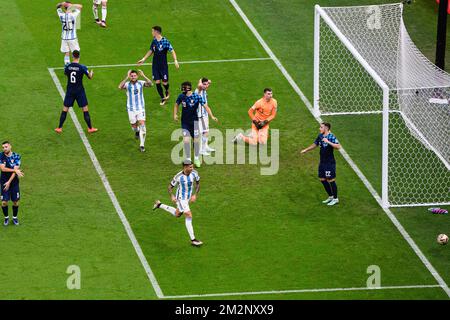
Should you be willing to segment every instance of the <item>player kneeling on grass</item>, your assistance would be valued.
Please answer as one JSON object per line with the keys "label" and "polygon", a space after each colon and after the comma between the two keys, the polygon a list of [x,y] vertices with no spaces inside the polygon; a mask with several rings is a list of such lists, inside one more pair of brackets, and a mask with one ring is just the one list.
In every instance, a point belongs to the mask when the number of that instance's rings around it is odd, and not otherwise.
{"label": "player kneeling on grass", "polygon": [[88,102],[82,81],[84,74],[91,80],[93,76],[93,70],[89,72],[86,66],[79,64],[80,55],[80,51],[73,51],[73,62],[65,67],[64,72],[68,79],[63,109],[60,116],[59,126],[54,131],[61,134],[63,125],[66,119],[69,108],[73,106],[76,99],[78,106],[82,108],[85,121],[88,127],[88,132],[93,133],[98,131],[98,129],[92,127],[88,106]]}
{"label": "player kneeling on grass", "polygon": [[[195,238],[192,222],[192,213],[189,206],[189,202],[195,202],[200,189],[200,178],[196,170],[193,169],[193,163],[189,160],[185,160],[183,163],[183,170],[175,175],[168,187],[168,191],[170,195],[172,202],[176,203],[177,207],[176,208],[163,204],[158,200],[154,203],[153,210],[160,208],[168,212],[175,217],[180,217],[184,212],[185,218],[185,223],[192,245],[199,246],[203,244],[203,243]],[[176,195],[172,193],[173,188],[177,186]],[[195,194],[192,193],[193,189],[194,180],[196,184],[195,189]]]}
{"label": "player kneeling on grass", "polygon": [[266,144],[268,139],[269,133],[269,123],[275,118],[277,111],[277,101],[273,97],[273,93],[271,88],[264,88],[264,96],[260,99],[248,110],[248,114],[252,122],[252,132],[250,136],[245,136],[241,133],[233,138],[232,142],[243,141],[246,143],[253,145],[262,144]]}
{"label": "player kneeling on grass", "polygon": [[[146,135],[146,127],[145,122],[146,118],[145,111],[145,103],[143,91],[143,87],[151,87],[153,84],[151,80],[140,70],[137,71],[133,70],[129,70],[126,77],[119,85],[119,89],[126,90],[127,98],[127,108],[129,120],[133,131],[134,131],[136,139],[140,139],[140,151],[142,152],[146,151],[144,146]],[[138,80],[139,75],[143,77],[146,81]]]}
{"label": "player kneeling on grass", "polygon": [[320,161],[318,171],[319,178],[329,196],[323,203],[332,206],[339,203],[337,187],[335,180],[336,176],[336,165],[333,150],[342,148],[337,138],[330,131],[331,125],[325,122],[320,124],[320,133],[312,145],[301,151],[301,155],[320,146]]}
{"label": "player kneeling on grass", "polygon": [[13,202],[12,210],[13,208],[13,221],[14,225],[19,225],[18,216],[18,212],[20,196],[19,180],[18,178],[24,176],[20,169],[21,159],[20,155],[12,152],[11,144],[7,141],[3,141],[2,146],[3,151],[0,155],[0,172],[1,170],[0,179],[1,198],[2,202],[1,204],[4,217],[4,226],[9,225],[8,204],[10,200]]}

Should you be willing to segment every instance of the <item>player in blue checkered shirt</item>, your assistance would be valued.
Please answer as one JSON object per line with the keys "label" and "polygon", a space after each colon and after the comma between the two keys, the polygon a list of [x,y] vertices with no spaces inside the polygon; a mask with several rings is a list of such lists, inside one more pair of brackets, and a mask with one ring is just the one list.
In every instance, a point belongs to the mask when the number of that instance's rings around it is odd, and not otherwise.
{"label": "player in blue checkered shirt", "polygon": [[336,175],[336,162],[334,156],[334,149],[340,149],[341,146],[337,138],[330,132],[331,124],[326,122],[320,123],[320,133],[312,145],[301,151],[302,154],[314,149],[319,146],[320,148],[320,161],[318,171],[319,178],[329,196],[323,203],[332,206],[339,203],[337,186],[335,181]]}
{"label": "player in blue checkered shirt", "polygon": [[13,208],[13,221],[14,225],[19,225],[18,216],[19,201],[20,197],[19,178],[23,176],[21,169],[20,171],[21,159],[19,154],[12,152],[11,144],[7,141],[2,142],[2,153],[0,153],[0,167],[1,175],[0,173],[1,204],[4,217],[4,226],[9,225],[8,203],[11,199],[13,203],[12,210]]}
{"label": "player in blue checkered shirt", "polygon": [[[143,58],[137,62],[138,65],[142,65],[148,57],[153,55],[152,66],[152,75],[156,85],[157,90],[161,98],[160,105],[164,105],[169,98],[169,76],[168,71],[167,52],[171,52],[174,62],[175,66],[178,70],[179,66],[176,54],[170,42],[166,38],[161,35],[162,29],[160,26],[154,26],[152,29],[153,40],[152,41],[149,50]],[[165,94],[164,95],[161,83],[161,81],[163,85],[165,90]]]}

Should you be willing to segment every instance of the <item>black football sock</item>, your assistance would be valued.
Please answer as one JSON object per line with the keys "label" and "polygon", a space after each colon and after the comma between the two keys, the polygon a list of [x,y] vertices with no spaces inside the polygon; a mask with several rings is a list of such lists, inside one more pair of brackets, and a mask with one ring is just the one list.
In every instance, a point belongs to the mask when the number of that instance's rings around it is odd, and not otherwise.
{"label": "black football sock", "polygon": [[338,197],[338,192],[337,185],[335,181],[331,181],[333,182],[330,182],[331,190],[334,198],[337,199]]}
{"label": "black football sock", "polygon": [[332,190],[329,182],[325,180],[326,181],[321,181],[321,182],[323,185],[327,193],[330,197],[333,196]]}
{"label": "black football sock", "polygon": [[62,128],[67,116],[67,112],[66,111],[62,111],[60,117],[59,124],[58,128]]}
{"label": "black football sock", "polygon": [[164,96],[162,87],[161,83],[157,83],[156,85],[159,96],[160,94],[161,99],[164,99]]}
{"label": "black football sock", "polygon": [[84,114],[84,119],[89,129],[91,129],[92,128],[91,123],[90,114],[89,116],[89,111],[85,111]]}
{"label": "black football sock", "polygon": [[16,218],[17,218],[19,206],[14,206],[13,204],[12,208],[13,212],[13,217]]}
{"label": "black football sock", "polygon": [[165,91],[165,95],[167,96],[169,92],[169,83],[165,84],[166,85],[163,84]]}
{"label": "black football sock", "polygon": [[2,210],[5,218],[9,217],[8,216],[8,206],[2,206]]}

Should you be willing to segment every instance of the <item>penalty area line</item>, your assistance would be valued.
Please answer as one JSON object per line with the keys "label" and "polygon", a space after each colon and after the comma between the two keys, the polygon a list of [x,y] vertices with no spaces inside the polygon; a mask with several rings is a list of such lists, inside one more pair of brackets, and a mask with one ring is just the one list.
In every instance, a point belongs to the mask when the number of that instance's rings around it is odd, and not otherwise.
{"label": "penalty area line", "polygon": [[[251,58],[229,59],[206,60],[181,61],[179,62],[180,66],[182,64],[194,64],[217,63],[237,62],[256,61],[262,61],[271,60],[273,59],[269,57],[266,57],[262,58]],[[129,67],[135,67],[138,65],[135,63],[131,64],[121,64],[99,65],[94,65],[86,66],[89,68],[106,68]],[[53,67],[55,68],[50,68],[48,69],[57,70],[62,70],[65,68],[63,67]],[[149,63],[145,63],[140,66],[150,66],[153,64]],[[174,64],[174,62],[170,62],[167,64]]]}
{"label": "penalty area line", "polygon": [[[439,285],[450,298],[450,290],[448,286],[441,276],[429,261],[403,226],[389,208],[385,208],[382,203],[381,198],[368,180],[359,168],[345,150],[341,147],[340,153],[364,184],[371,194],[375,199],[409,245],[435,279]],[[245,14],[235,0],[229,0],[229,1],[241,18],[254,35],[266,52],[276,65],[294,90],[299,96],[316,120],[320,123],[323,122],[321,118],[315,114],[311,103],[302,91],[270,48]]]}
{"label": "penalty area line", "polygon": [[[91,160],[99,176],[118,215],[134,248],[137,255],[158,298],[164,298],[163,293],[149,264],[143,253],[141,248],[122,209],[114,192],[111,187],[107,178],[87,138],[75,113],[72,108],[69,108],[69,112],[72,120],[86,149]],[[47,68],[55,85],[62,99],[64,100],[65,94],[61,84],[53,68]]]}
{"label": "penalty area line", "polygon": [[394,290],[413,289],[436,288],[440,288],[440,285],[412,285],[408,286],[398,286],[370,287],[360,287],[338,288],[309,289],[290,290],[268,291],[245,292],[227,293],[205,294],[180,295],[166,296],[163,298],[167,299],[174,299],[197,298],[211,297],[234,296],[254,295],[275,294],[281,294],[304,293],[336,292],[351,291],[362,291],[385,290]]}

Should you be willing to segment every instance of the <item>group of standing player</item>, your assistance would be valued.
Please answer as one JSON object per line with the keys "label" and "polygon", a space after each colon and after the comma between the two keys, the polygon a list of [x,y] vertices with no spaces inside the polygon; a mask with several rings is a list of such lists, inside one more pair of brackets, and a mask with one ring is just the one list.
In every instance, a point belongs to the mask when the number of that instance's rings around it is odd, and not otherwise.
{"label": "group of standing player", "polygon": [[[200,188],[200,177],[194,167],[201,167],[200,155],[208,156],[215,150],[208,146],[209,117],[218,122],[208,104],[207,91],[212,81],[206,78],[201,78],[194,91],[191,82],[186,81],[181,84],[181,91],[176,100],[173,111],[173,118],[177,123],[179,119],[179,110],[181,105],[181,121],[185,158],[182,171],[176,174],[169,185],[168,190],[172,201],[176,204],[176,208],[163,204],[158,200],[154,203],[153,210],[160,208],[179,218],[184,213],[186,227],[192,244],[199,247],[203,243],[195,238],[192,222],[192,213],[188,203],[196,201]],[[57,11],[62,24],[62,40],[61,51],[65,52],[65,74],[68,78],[66,94],[59,125],[54,131],[61,133],[68,109],[72,107],[75,100],[82,109],[90,133],[98,131],[92,127],[88,109],[88,104],[82,81],[84,74],[91,80],[94,72],[89,70],[86,66],[79,64],[79,47],[76,35],[76,18],[82,8],[81,5],[64,2],[57,5]],[[126,91],[128,118],[135,136],[140,142],[140,151],[145,153],[146,123],[145,102],[143,88],[154,86],[153,82],[146,76],[142,70],[129,70],[125,78],[120,82],[118,89]],[[142,59],[138,60],[137,65],[142,65],[152,55],[152,78],[155,83],[162,107],[170,98],[167,54],[171,53],[176,69],[180,69],[176,53],[169,40],[162,36],[162,27],[153,25],[152,30],[153,38],[149,49]],[[339,142],[330,131],[330,123],[322,123],[320,127],[320,133],[313,145],[301,151],[302,155],[320,145],[321,150],[320,154],[319,177],[330,197],[323,202],[331,206],[338,203],[333,150],[340,148]],[[269,136],[269,124],[276,116],[278,107],[271,88],[265,88],[263,97],[257,101],[247,112],[252,122],[252,130],[249,136],[239,134],[232,140],[236,142],[241,141],[251,145],[266,144]],[[101,26],[106,27],[106,1],[94,1],[94,17]],[[105,10],[101,22],[98,18],[97,7],[101,2]],[[72,63],[68,60],[68,51],[71,51],[74,59]],[[194,146],[194,161],[191,160],[191,151],[192,141]],[[174,187],[178,187],[174,196],[173,192]],[[139,80],[140,75],[144,80]]]}

